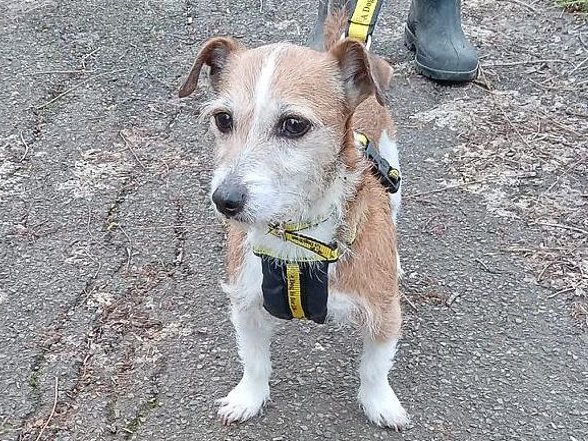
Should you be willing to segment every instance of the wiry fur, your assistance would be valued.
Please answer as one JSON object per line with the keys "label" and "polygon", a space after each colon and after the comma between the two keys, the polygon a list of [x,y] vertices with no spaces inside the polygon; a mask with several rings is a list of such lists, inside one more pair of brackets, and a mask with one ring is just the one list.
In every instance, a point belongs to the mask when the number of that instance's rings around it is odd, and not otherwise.
{"label": "wiry fur", "polygon": [[[228,283],[224,287],[232,302],[232,317],[244,370],[242,381],[220,402],[219,416],[226,423],[245,420],[258,413],[269,396],[269,378],[271,371],[269,343],[275,321],[262,307],[260,260],[252,252],[253,247],[263,247],[286,259],[309,257],[308,251],[267,233],[268,223],[326,220],[305,231],[306,235],[325,242],[336,240],[345,248],[342,258],[330,266],[329,317],[356,322],[364,335],[364,352],[361,360],[359,401],[370,421],[382,426],[401,428],[407,424],[408,418],[387,380],[401,329],[395,220],[400,204],[400,193],[390,198],[369,169],[369,165],[359,152],[354,142],[353,131],[360,130],[373,141],[383,146],[382,153],[392,164],[398,166],[394,126],[381,102],[391,77],[391,68],[382,60],[370,55],[356,42],[339,40],[344,22],[344,14],[335,14],[327,21],[324,53],[288,44],[269,45],[246,51],[231,39],[212,39],[202,49],[182,91],[195,90],[200,68],[205,65],[213,66],[215,98],[204,107],[207,117],[223,110],[233,115],[234,127],[230,133],[220,133],[211,122],[211,128],[217,139],[217,164],[212,183],[212,190],[231,181],[247,187],[248,195],[243,211],[229,222],[227,252]],[[283,117],[292,113],[312,122],[313,128],[300,139],[287,139],[276,135],[276,126]]]}

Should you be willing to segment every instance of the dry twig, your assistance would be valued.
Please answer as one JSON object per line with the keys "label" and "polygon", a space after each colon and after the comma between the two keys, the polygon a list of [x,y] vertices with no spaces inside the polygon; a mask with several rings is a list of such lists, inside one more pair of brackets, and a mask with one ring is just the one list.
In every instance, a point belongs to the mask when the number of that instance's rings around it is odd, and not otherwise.
{"label": "dry twig", "polygon": [[53,406],[48,418],[47,419],[41,430],[35,440],[35,441],[39,441],[44,432],[45,431],[54,415],[56,408],[58,400],[58,377],[55,377],[54,397],[54,401]]}
{"label": "dry twig", "polygon": [[511,62],[494,63],[488,64],[484,64],[484,67],[507,67],[521,65],[527,65],[547,63],[566,63],[569,61],[562,59],[541,59],[537,60],[526,60]]}
{"label": "dry twig", "polygon": [[562,224],[545,222],[540,221],[535,223],[537,224],[535,225],[540,225],[557,228],[565,229],[567,230],[576,232],[581,233],[588,236],[588,231],[580,228],[578,227],[570,226]]}
{"label": "dry twig", "polygon": [[521,1],[517,0],[499,0],[513,3],[525,8],[529,9],[532,12],[536,13],[538,12],[537,9],[530,5]]}
{"label": "dry twig", "polygon": [[183,224],[181,225],[172,225],[150,226],[142,226],[128,227],[128,229],[133,230],[146,230],[169,229],[181,229],[179,228],[194,230],[198,230],[206,228],[213,228],[219,226],[215,224],[195,225]]}
{"label": "dry twig", "polygon": [[485,271],[491,274],[500,274],[500,271],[490,269],[481,259],[477,258],[476,257],[475,261],[480,264]]}
{"label": "dry twig", "polygon": [[555,263],[556,263],[555,261],[551,261],[546,264],[537,277],[537,281],[538,283],[541,282],[542,279],[544,274],[549,267]]}
{"label": "dry twig", "polygon": [[114,71],[103,72],[85,80],[70,88],[58,95],[52,99],[40,105],[36,106],[37,111],[46,107],[77,89],[81,87],[91,81],[108,74],[112,74],[127,70],[125,69],[112,70]]}
{"label": "dry twig", "polygon": [[141,168],[146,169],[145,165],[142,162],[139,158],[134,150],[131,146],[131,144],[124,135],[122,131],[119,131],[119,134],[125,143],[125,145],[130,152],[131,152],[137,162],[141,167]]}
{"label": "dry twig", "polygon": [[[487,176],[487,177],[467,182],[456,184],[450,185],[446,187],[441,188],[415,194],[410,194],[405,197],[407,200],[410,199],[446,191],[464,187],[471,185],[483,184],[491,180],[497,179],[495,176]],[[526,178],[532,178],[537,177],[528,173],[525,173],[509,177],[517,179]]]}
{"label": "dry twig", "polygon": [[26,74],[24,75],[34,75],[53,74],[79,74],[92,73],[95,71],[93,70],[89,70],[84,69],[80,70],[56,70],[38,71]]}
{"label": "dry twig", "polygon": [[570,76],[583,66],[588,60],[588,57],[581,62],[573,69],[568,73],[568,76]]}
{"label": "dry twig", "polygon": [[418,198],[419,197],[437,193],[442,192],[449,190],[465,187],[470,185],[481,184],[486,182],[491,179],[488,177],[480,179],[471,181],[452,185],[445,187],[428,191],[415,194],[407,195],[406,199]]}
{"label": "dry twig", "polygon": [[572,286],[558,291],[552,294],[547,297],[549,299],[556,297],[557,295],[573,291],[576,289],[576,286]]}
{"label": "dry twig", "polygon": [[128,274],[130,268],[132,257],[132,251],[133,243],[130,237],[126,232],[124,228],[120,225],[118,225],[118,229],[120,229],[120,230],[127,239],[129,243],[129,245],[126,249],[128,255],[127,266],[127,272]]}
{"label": "dry twig", "polygon": [[27,142],[25,141],[22,130],[20,133],[20,137],[21,141],[25,148],[25,151],[19,161],[20,162],[22,163],[25,159],[29,151],[29,146]]}
{"label": "dry twig", "polygon": [[445,303],[447,307],[451,307],[454,302],[457,298],[461,297],[461,294],[457,292],[454,292],[445,302]]}
{"label": "dry twig", "polygon": [[564,176],[570,171],[577,165],[578,165],[580,161],[576,161],[578,162],[575,162],[567,168],[564,172],[560,173],[558,177],[550,186],[545,192],[545,193],[549,193],[559,182],[563,176]]}
{"label": "dry twig", "polygon": [[403,298],[404,298],[411,308],[416,312],[418,312],[418,310],[417,308],[411,300],[403,293],[402,294]]}
{"label": "dry twig", "polygon": [[483,89],[487,91],[492,91],[494,88],[492,84],[488,79],[482,66],[480,66],[478,70],[478,75],[476,79],[472,81],[474,83],[473,84],[477,85]]}

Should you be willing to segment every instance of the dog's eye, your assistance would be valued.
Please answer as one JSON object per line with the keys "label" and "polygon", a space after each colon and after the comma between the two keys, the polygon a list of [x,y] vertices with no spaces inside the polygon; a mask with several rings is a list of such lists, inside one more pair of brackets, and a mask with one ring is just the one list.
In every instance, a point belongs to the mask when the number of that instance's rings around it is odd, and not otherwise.
{"label": "dog's eye", "polygon": [[227,133],[232,130],[233,126],[233,120],[232,115],[226,112],[219,112],[214,115],[215,123],[220,132]]}
{"label": "dog's eye", "polygon": [[280,135],[289,138],[297,138],[302,136],[308,132],[311,127],[311,123],[307,120],[302,118],[296,117],[288,117],[283,120],[279,129]]}

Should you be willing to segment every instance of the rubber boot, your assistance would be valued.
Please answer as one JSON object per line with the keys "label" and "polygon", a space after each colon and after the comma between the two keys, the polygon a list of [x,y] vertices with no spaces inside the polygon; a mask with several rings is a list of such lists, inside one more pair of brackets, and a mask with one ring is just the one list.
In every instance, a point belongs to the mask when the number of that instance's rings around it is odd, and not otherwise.
{"label": "rubber boot", "polygon": [[478,55],[477,51],[466,38],[463,32],[461,22],[461,9],[460,0],[412,0],[409,14],[405,28],[405,37],[408,48],[416,53],[415,62],[417,71],[429,78],[439,81],[460,82],[473,80],[477,76],[478,66]]}

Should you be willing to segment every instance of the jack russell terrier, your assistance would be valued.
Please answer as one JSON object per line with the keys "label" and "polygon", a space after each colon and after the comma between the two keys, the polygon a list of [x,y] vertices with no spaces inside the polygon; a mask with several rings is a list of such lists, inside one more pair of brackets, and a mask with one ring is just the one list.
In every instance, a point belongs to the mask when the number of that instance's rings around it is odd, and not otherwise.
{"label": "jack russell terrier", "polygon": [[258,414],[270,395],[270,338],[279,319],[346,320],[356,325],[363,335],[363,351],[359,367],[359,402],[370,422],[398,430],[406,426],[410,419],[387,380],[401,332],[401,311],[398,281],[400,271],[396,240],[396,216],[400,206],[400,176],[394,124],[385,108],[383,91],[389,86],[393,69],[383,60],[368,53],[363,43],[344,37],[347,20],[345,10],[331,15],[325,26],[323,52],[282,42],[247,50],[233,38],[217,37],[205,41],[179,94],[183,98],[196,90],[201,68],[208,65],[214,98],[203,107],[202,118],[208,118],[216,140],[216,166],[211,186],[212,200],[217,211],[228,220],[227,259],[228,283],[222,287],[230,298],[243,372],[242,379],[226,397],[220,400],[218,415],[225,424],[244,421]]}

